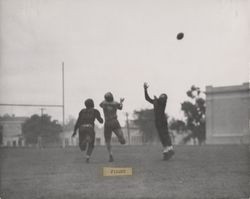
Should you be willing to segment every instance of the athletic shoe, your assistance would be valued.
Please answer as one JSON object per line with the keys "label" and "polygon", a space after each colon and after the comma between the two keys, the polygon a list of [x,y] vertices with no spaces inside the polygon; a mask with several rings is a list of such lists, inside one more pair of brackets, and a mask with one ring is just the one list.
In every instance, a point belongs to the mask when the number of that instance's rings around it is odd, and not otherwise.
{"label": "athletic shoe", "polygon": [[112,155],[110,155],[109,158],[109,162],[113,162],[114,160]]}
{"label": "athletic shoe", "polygon": [[170,151],[163,153],[163,160],[166,161],[170,159],[175,153],[174,150],[170,150]]}

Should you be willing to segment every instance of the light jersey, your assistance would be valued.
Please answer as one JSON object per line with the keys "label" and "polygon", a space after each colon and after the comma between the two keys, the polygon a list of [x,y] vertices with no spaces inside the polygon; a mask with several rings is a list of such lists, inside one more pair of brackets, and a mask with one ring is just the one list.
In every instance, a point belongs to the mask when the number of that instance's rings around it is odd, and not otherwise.
{"label": "light jersey", "polygon": [[117,109],[121,110],[122,108],[122,104],[115,101],[109,102],[105,100],[102,103],[101,101],[100,107],[103,108],[104,115],[105,119],[105,122],[110,121],[116,119],[117,119]]}

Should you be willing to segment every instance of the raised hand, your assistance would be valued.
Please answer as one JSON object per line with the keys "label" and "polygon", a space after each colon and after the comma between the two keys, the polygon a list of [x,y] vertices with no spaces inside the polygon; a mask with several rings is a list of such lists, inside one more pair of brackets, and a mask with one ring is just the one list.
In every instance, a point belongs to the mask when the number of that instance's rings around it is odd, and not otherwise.
{"label": "raised hand", "polygon": [[147,89],[149,86],[145,81],[144,85],[144,89]]}
{"label": "raised hand", "polygon": [[73,137],[71,138],[75,137],[76,133],[75,131],[74,131],[71,137]]}
{"label": "raised hand", "polygon": [[120,98],[120,103],[123,103],[125,99],[126,98]]}

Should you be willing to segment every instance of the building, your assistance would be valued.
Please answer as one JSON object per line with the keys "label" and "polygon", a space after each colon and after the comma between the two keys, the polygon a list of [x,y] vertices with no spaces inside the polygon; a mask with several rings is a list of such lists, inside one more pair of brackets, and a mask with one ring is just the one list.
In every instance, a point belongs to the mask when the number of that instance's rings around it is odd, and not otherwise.
{"label": "building", "polygon": [[[78,146],[79,141],[78,134],[73,138],[72,139],[73,130],[71,131],[65,131],[60,134],[60,136],[62,144],[63,149],[64,147],[73,146]],[[103,130],[103,128],[100,128],[96,126],[95,129],[96,134],[95,141],[95,145],[105,145],[104,135]]]}
{"label": "building", "polygon": [[70,131],[62,131],[64,132],[60,133],[61,146],[64,148],[70,146],[77,146],[78,144],[78,136],[74,136],[76,137],[72,138],[72,133],[74,132]]}
{"label": "building", "polygon": [[143,143],[143,135],[139,128],[135,125],[133,120],[129,120],[128,124],[127,124],[123,127],[122,128],[122,129],[124,133],[125,139],[127,140],[127,144],[132,145],[142,145]]}
{"label": "building", "polygon": [[25,140],[22,133],[22,124],[28,119],[25,117],[4,117],[0,119],[0,145],[3,146],[17,147],[18,146],[25,146]]}
{"label": "building", "polygon": [[[142,145],[142,134],[139,129],[133,122],[134,121],[129,121],[129,129],[126,124],[122,129],[125,138],[127,142],[126,144],[129,145]],[[73,132],[74,131],[64,131],[66,132],[62,132],[61,135],[62,147],[73,146],[78,146],[79,138],[78,140],[78,135],[73,138],[71,137]],[[96,135],[95,140],[95,145],[105,145],[104,132],[104,130],[102,126],[101,128],[97,126],[95,128]],[[118,139],[114,133],[112,133],[112,136],[111,141],[113,145],[120,145]]]}
{"label": "building", "polygon": [[[135,125],[133,120],[129,120],[126,124],[126,125],[122,127],[122,129],[126,142],[127,145],[142,145],[143,143],[143,135],[139,128]],[[112,137],[112,144],[120,144],[117,137],[113,134]]]}
{"label": "building", "polygon": [[249,129],[250,123],[250,104],[249,83],[245,83],[241,85],[232,86],[218,87],[207,86],[206,89],[206,144],[241,144],[250,143],[250,133]]}

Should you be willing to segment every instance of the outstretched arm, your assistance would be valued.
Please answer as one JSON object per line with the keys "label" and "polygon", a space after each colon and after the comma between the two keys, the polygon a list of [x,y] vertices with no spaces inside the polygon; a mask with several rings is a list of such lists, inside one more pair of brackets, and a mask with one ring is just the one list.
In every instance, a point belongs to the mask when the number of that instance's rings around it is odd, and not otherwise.
{"label": "outstretched arm", "polygon": [[96,111],[96,119],[101,123],[103,123],[103,118],[101,116],[99,111],[97,109]]}
{"label": "outstretched arm", "polygon": [[147,83],[144,83],[144,94],[145,98],[149,103],[153,104],[154,100],[149,97],[148,92],[147,90],[149,86],[148,85]]}
{"label": "outstretched arm", "polygon": [[123,103],[125,99],[124,98],[120,98],[120,103],[117,103],[117,109],[122,110],[123,106]]}
{"label": "outstretched arm", "polygon": [[77,130],[79,127],[80,120],[80,116],[81,112],[80,112],[76,123],[74,127],[74,130],[72,136],[73,138],[76,134]]}

